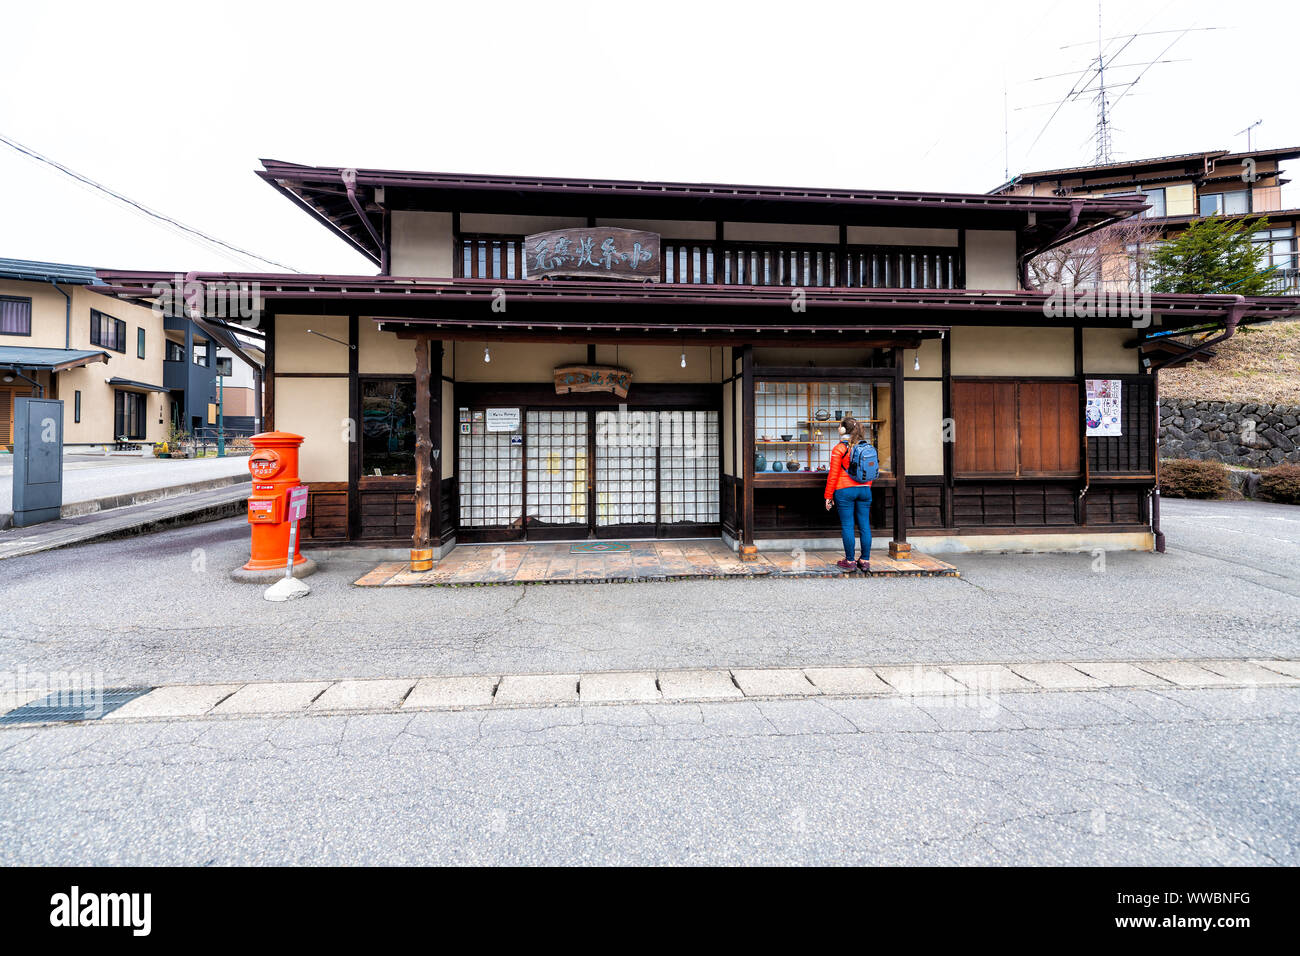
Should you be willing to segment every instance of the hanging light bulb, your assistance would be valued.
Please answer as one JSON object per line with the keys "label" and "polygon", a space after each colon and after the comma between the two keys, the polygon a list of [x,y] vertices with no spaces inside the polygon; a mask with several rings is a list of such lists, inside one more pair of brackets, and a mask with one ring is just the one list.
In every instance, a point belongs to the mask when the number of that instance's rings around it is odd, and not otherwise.
{"label": "hanging light bulb", "polygon": [[485,343],[484,358],[484,363],[491,363],[490,349]]}
{"label": "hanging light bulb", "polygon": [[919,358],[919,349],[914,354],[914,371],[920,371]]}
{"label": "hanging light bulb", "polygon": [[687,368],[687,364],[685,352],[683,351],[681,354],[680,366],[683,368]]}

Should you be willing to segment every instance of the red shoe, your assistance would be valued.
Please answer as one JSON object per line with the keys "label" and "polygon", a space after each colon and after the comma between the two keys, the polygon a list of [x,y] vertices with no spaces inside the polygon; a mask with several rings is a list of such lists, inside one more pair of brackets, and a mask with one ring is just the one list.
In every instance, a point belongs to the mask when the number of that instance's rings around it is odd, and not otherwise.
{"label": "red shoe", "polygon": [[847,559],[842,559],[837,562],[836,566],[842,570],[849,572],[856,570],[858,566],[856,563]]}
{"label": "red shoe", "polygon": [[870,573],[870,564],[868,560],[862,559],[858,559],[856,563],[857,569],[863,573]]}

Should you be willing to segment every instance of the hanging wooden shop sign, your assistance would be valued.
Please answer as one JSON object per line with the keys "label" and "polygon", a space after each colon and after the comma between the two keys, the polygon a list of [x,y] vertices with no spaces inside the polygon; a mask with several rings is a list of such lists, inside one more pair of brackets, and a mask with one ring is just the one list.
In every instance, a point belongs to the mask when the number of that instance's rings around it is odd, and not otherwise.
{"label": "hanging wooden shop sign", "polygon": [[588,392],[609,392],[626,399],[630,385],[632,374],[629,370],[617,367],[593,365],[560,366],[554,370],[554,381],[557,394]]}
{"label": "hanging wooden shop sign", "polygon": [[629,280],[658,280],[660,275],[660,236],[654,233],[617,227],[586,227],[551,231],[527,236],[525,240],[526,270],[528,279],[549,276],[611,278]]}

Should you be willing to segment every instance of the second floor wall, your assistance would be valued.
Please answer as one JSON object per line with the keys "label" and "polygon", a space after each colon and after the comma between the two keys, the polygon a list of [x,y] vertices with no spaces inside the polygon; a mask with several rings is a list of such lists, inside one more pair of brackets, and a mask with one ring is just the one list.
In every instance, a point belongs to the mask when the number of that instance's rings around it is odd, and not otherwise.
{"label": "second floor wall", "polygon": [[[0,279],[0,296],[30,302],[30,322],[25,333],[6,332],[0,335],[0,344],[21,347],[85,350],[102,350],[110,356],[108,366],[95,364],[108,377],[119,377],[161,385],[165,351],[162,316],[148,308],[98,294],[83,286],[60,285],[58,289],[48,283]],[[72,298],[70,308],[63,292]]]}
{"label": "second floor wall", "polygon": [[[1012,290],[1017,288],[1017,233],[1012,230],[990,230],[847,226],[842,233],[836,225],[732,222],[717,223],[713,221],[596,219],[594,225],[644,230],[661,235],[663,265],[659,277],[663,283],[707,284]],[[419,277],[525,278],[529,271],[522,240],[525,236],[550,230],[588,226],[587,218],[483,214],[393,210],[390,221],[391,275]]]}

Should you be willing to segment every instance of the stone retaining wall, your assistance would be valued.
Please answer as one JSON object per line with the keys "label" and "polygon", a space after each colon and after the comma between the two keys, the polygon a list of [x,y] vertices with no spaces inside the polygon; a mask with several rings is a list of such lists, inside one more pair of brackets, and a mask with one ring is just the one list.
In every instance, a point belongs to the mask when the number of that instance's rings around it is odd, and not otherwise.
{"label": "stone retaining wall", "polygon": [[1228,464],[1256,468],[1267,468],[1282,462],[1300,463],[1300,406],[1162,399],[1160,405],[1160,457],[1223,461]]}

